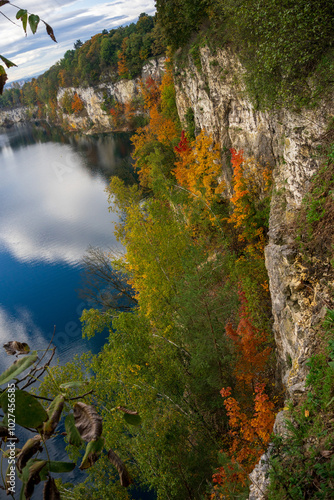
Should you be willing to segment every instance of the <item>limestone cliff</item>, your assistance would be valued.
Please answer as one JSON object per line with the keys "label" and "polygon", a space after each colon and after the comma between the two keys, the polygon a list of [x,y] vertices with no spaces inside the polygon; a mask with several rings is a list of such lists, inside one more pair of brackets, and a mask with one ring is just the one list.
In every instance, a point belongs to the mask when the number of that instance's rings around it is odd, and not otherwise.
{"label": "limestone cliff", "polygon": [[64,114],[63,116],[71,128],[91,133],[112,131],[114,128],[112,124],[110,115],[100,107],[104,102],[105,97],[121,104],[131,103],[140,93],[140,82],[145,80],[150,76],[156,80],[160,80],[164,67],[164,56],[157,59],[152,59],[143,67],[141,76],[133,80],[121,80],[114,83],[110,82],[106,82],[95,88],[90,87],[86,88],[80,87],[63,88],[59,89],[57,96],[58,107],[61,107],[61,101],[66,91],[73,95],[77,93],[84,104],[84,112],[78,116],[74,114]]}
{"label": "limestone cliff", "polygon": [[32,118],[36,118],[38,109],[31,109],[27,107],[20,107],[13,109],[0,111],[0,127],[4,127],[11,126],[17,124],[22,123]]}
{"label": "limestone cliff", "polygon": [[[274,182],[270,216],[269,243],[265,250],[266,265],[269,277],[275,338],[280,376],[288,398],[297,398],[304,390],[307,371],[305,363],[312,353],[316,330],[325,312],[325,305],[332,302],[328,290],[328,280],[324,280],[314,287],[308,280],[307,271],[301,264],[291,232],[291,222],[299,208],[311,178],[319,168],[321,160],[316,154],[316,149],[322,139],[334,110],[333,101],[324,103],[316,109],[295,112],[283,109],[279,111],[262,112],[255,109],[248,98],[241,80],[243,69],[238,59],[229,49],[219,50],[213,56],[206,46],[200,49],[200,66],[189,57],[187,64],[182,67],[176,64],[177,105],[183,124],[189,107],[193,110],[196,128],[207,130],[220,145],[222,150],[232,147],[244,150],[245,156],[254,156],[262,162],[269,162],[273,169]],[[254,483],[260,483],[259,491],[253,484],[250,498],[258,500],[266,496],[260,491],[267,486],[262,470],[254,472]],[[227,161],[223,159],[223,176],[231,193],[231,172]],[[321,270],[326,273],[326,262]]]}

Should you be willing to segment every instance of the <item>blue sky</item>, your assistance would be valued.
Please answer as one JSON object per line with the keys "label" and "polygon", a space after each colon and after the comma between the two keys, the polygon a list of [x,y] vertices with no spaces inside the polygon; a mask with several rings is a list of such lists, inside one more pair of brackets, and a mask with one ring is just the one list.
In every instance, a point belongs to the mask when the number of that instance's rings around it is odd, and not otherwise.
{"label": "blue sky", "polygon": [[152,15],[155,11],[154,0],[111,0],[107,1],[99,0],[15,0],[13,3],[23,9],[27,9],[30,13],[37,14],[53,28],[58,44],[54,43],[46,33],[44,24],[40,23],[37,33],[33,35],[28,27],[28,36],[25,38],[21,23],[15,19],[17,9],[8,4],[0,7],[0,11],[14,21],[17,26],[8,21],[4,16],[0,15],[0,54],[15,62],[19,67],[8,70],[8,83],[17,80],[39,74],[47,69],[62,57],[66,50],[73,48],[74,42],[79,39],[85,41],[95,34],[100,32],[104,29],[110,29],[136,21],[141,12],[145,12]]}

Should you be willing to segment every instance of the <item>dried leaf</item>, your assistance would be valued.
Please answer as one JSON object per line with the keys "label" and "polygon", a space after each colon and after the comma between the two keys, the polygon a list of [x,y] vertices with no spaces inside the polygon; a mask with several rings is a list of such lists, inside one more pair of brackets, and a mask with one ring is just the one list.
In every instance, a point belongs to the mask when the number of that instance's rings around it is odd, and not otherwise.
{"label": "dried leaf", "polygon": [[10,2],[9,1],[9,0],[0,0],[0,7]]}
{"label": "dried leaf", "polygon": [[333,455],[333,451],[328,450],[324,450],[320,452],[321,456],[325,458],[329,458]]}
{"label": "dried leaf", "polygon": [[14,355],[18,353],[22,354],[26,354],[30,352],[30,348],[27,343],[23,343],[16,341],[10,341],[3,345],[3,346],[6,351],[8,355]]}
{"label": "dried leaf", "polygon": [[133,410],[130,410],[124,407],[120,406],[119,406],[116,408],[124,413],[130,414],[133,415],[138,415],[138,412]]}
{"label": "dried leaf", "polygon": [[[44,460],[37,460],[31,465],[30,465],[28,473],[28,480],[25,485],[24,492],[24,493],[26,500],[30,500],[33,494],[35,485],[39,484],[41,482],[40,473],[42,469],[43,469],[47,462]],[[28,463],[27,466],[28,468]]]}
{"label": "dried leaf", "polygon": [[0,426],[0,438],[2,439],[11,438],[9,439],[13,440],[15,439],[18,443],[19,439],[13,434],[13,431],[9,431],[9,429],[5,426]]}
{"label": "dried leaf", "polygon": [[304,413],[306,418],[309,417],[309,412],[310,414],[309,410],[305,410],[305,412]]}
{"label": "dried leaf", "polygon": [[53,478],[49,477],[47,482],[45,483],[43,491],[43,500],[59,500],[61,499],[60,494],[56,486],[55,482]]}
{"label": "dried leaf", "polygon": [[41,435],[37,435],[27,441],[23,447],[21,451],[17,457],[17,464],[16,464],[19,471],[21,473],[23,469],[27,463],[30,458],[38,451],[42,451],[41,440]]}
{"label": "dried leaf", "polygon": [[111,463],[117,468],[120,478],[120,482],[123,487],[128,487],[131,483],[132,482],[126,467],[124,463],[113,450],[110,449],[108,453],[108,458]]}
{"label": "dried leaf", "polygon": [[96,440],[101,436],[102,432],[102,418],[98,414],[93,406],[88,405],[80,402],[75,404],[74,409],[74,415],[75,425],[79,432],[83,440],[88,442]]}
{"label": "dried leaf", "polygon": [[47,34],[50,36],[53,41],[57,43],[57,41],[55,37],[54,32],[51,26],[45,22],[44,23],[46,27]]}

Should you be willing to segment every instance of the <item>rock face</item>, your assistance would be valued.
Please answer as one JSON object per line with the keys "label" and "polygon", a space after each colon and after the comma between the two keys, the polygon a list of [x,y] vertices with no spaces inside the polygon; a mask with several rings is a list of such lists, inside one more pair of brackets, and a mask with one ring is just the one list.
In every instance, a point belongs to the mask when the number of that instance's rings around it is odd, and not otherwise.
{"label": "rock face", "polygon": [[59,89],[57,96],[57,101],[60,108],[63,96],[67,92],[73,95],[77,93],[84,104],[85,109],[84,113],[80,116],[66,114],[64,116],[70,127],[92,133],[113,130],[110,115],[100,107],[104,102],[105,97],[111,98],[116,102],[122,104],[131,103],[140,93],[140,82],[145,80],[150,77],[156,80],[160,80],[164,69],[164,56],[156,59],[152,59],[143,66],[141,77],[134,80],[122,80],[115,83],[107,82],[95,88],[90,87],[86,88],[80,87],[63,88]]}
{"label": "rock face", "polygon": [[[189,108],[193,110],[196,128],[206,130],[220,145],[222,150],[233,147],[238,150],[243,149],[246,156],[252,156],[262,162],[269,162],[273,169],[274,182],[270,216],[269,243],[265,250],[266,265],[269,277],[277,355],[282,381],[289,397],[297,398],[305,389],[306,368],[305,363],[312,353],[316,329],[325,313],[325,305],[330,295],[318,284],[314,289],[305,285],[305,270],[299,260],[290,228],[293,219],[312,178],[319,168],[321,160],[316,154],[316,148],[325,132],[334,110],[333,100],[323,104],[319,108],[295,113],[284,109],[276,112],[261,112],[255,109],[247,97],[240,78],[244,70],[235,55],[229,50],[218,50],[214,55],[205,47],[200,49],[201,68],[189,58],[187,67],[176,67],[177,106],[182,123],[186,124],[186,115]],[[258,491],[252,487],[250,499],[265,499],[266,484],[266,456],[253,473],[253,479],[261,486]],[[223,177],[228,186],[228,194],[232,192],[231,179],[232,173],[226,159],[222,158]]]}
{"label": "rock face", "polygon": [[[74,114],[63,114],[63,119],[70,129],[77,130],[88,133],[108,132],[113,130],[113,126],[109,114],[100,107],[104,102],[105,97],[110,98],[121,104],[131,103],[140,93],[140,83],[150,77],[156,80],[160,80],[164,71],[165,56],[149,60],[143,67],[141,77],[131,80],[123,80],[113,83],[108,81],[95,88],[92,87],[64,88],[59,89],[57,96],[57,102],[60,109],[62,99],[67,91],[71,95],[77,93],[84,104],[84,111],[78,115]],[[32,109],[25,107],[19,107],[11,110],[0,111],[0,127],[8,127],[21,122],[25,122],[32,118],[36,118],[38,109]]]}
{"label": "rock face", "polygon": [[0,112],[0,127],[5,127],[27,121],[29,118],[33,118],[36,110],[32,110],[26,107],[21,107],[15,109],[3,111]]}

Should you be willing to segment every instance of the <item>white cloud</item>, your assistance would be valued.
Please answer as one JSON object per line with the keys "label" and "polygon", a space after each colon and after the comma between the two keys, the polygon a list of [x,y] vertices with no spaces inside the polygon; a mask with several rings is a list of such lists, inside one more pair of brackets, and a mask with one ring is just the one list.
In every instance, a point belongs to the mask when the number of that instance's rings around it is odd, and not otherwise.
{"label": "white cloud", "polygon": [[[92,178],[91,171],[82,169],[82,158],[69,145],[47,144],[50,162],[46,164],[45,145],[37,144],[16,150],[15,157],[9,145],[3,148],[2,153],[0,179],[0,198],[8,198],[0,216],[0,246],[21,262],[65,262],[73,265],[80,263],[83,255],[90,244],[104,248],[119,246],[114,238],[112,220],[116,221],[116,216],[108,212],[107,196],[104,192],[106,181],[98,176]],[[21,182],[16,182],[19,175]]]}
{"label": "white cloud", "polygon": [[[153,14],[155,10],[154,0],[139,0],[110,2],[86,0],[67,1],[63,0],[26,0],[18,1],[19,6],[39,15],[49,24],[53,27],[59,45],[54,44],[45,32],[42,24],[39,28],[37,34],[33,36],[28,30],[28,36],[24,37],[22,27],[16,27],[0,15],[0,29],[1,33],[0,52],[20,66],[10,69],[8,73],[8,82],[35,75],[44,71],[62,57],[66,50],[73,48],[74,42],[78,39],[84,41],[104,29],[111,29],[135,21],[142,12]],[[10,6],[0,8],[14,20],[17,10]]]}

